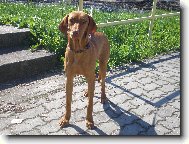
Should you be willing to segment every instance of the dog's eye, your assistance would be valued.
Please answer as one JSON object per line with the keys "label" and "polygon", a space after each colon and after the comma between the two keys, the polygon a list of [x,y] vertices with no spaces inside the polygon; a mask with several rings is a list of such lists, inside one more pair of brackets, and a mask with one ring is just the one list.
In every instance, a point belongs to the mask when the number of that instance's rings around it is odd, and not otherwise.
{"label": "dog's eye", "polygon": [[70,23],[74,23],[74,19],[72,19],[74,18],[70,19]]}
{"label": "dog's eye", "polygon": [[86,20],[82,20],[82,24],[85,24],[87,21]]}

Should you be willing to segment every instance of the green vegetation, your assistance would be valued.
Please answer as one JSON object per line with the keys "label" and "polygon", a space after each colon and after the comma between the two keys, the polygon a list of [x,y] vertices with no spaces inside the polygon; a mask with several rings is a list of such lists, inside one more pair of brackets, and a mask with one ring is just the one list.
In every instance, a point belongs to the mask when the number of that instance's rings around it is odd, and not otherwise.
{"label": "green vegetation", "polygon": [[[158,54],[167,53],[171,51],[178,51],[180,48],[180,16],[175,16],[173,17],[156,19],[154,25],[153,31],[152,40],[149,40],[148,33],[149,21],[144,21],[139,23],[135,23],[124,25],[115,26],[103,28],[99,28],[98,31],[102,31],[107,35],[111,45],[111,57],[109,63],[110,67],[116,66],[123,63],[127,63],[133,61],[139,61],[146,58],[152,57]],[[16,3],[0,3],[0,24],[8,24],[22,28],[23,27],[29,27],[31,31],[34,36],[32,39],[33,49],[40,46],[45,48],[58,54],[60,58],[64,56],[64,53],[66,46],[67,41],[64,36],[60,33],[58,29],[58,25],[64,16],[72,11],[78,9],[73,7],[62,4],[52,5],[54,4],[39,4],[37,5],[29,3],[25,4]],[[109,12],[94,11],[93,16],[94,20],[98,23],[102,22],[118,20],[146,16],[150,13],[141,13],[115,12],[107,13]],[[165,13],[165,11],[158,10],[157,13]]]}

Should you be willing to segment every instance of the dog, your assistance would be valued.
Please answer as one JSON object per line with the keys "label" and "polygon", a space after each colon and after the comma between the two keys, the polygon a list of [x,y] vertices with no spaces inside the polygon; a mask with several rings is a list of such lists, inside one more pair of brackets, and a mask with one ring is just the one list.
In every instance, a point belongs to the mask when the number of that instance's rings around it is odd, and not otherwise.
{"label": "dog", "polygon": [[107,68],[107,64],[109,59],[110,53],[110,46],[107,37],[102,33],[96,31],[97,27],[95,22],[92,17],[85,13],[81,11],[74,11],[69,14],[65,16],[59,25],[59,30],[67,36],[68,42],[65,54],[64,64],[64,68],[66,76],[66,111],[64,116],[60,119],[59,126],[63,127],[69,124],[69,120],[71,115],[71,105],[73,86],[73,80],[74,76],[79,75],[84,75],[87,81],[88,85],[88,90],[85,94],[86,97],[88,97],[87,111],[86,120],[86,124],[87,128],[92,129],[94,128],[93,115],[92,117],[93,107],[93,101],[95,85],[95,80],[96,76],[95,75],[96,61],[99,60],[99,66],[98,81],[101,82],[101,101],[102,105],[106,100],[105,87],[105,80]]}

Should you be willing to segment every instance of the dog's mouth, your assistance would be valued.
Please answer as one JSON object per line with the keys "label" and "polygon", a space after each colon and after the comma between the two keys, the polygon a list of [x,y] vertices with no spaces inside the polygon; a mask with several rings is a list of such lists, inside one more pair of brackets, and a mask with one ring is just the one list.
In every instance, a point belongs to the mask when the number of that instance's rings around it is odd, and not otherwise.
{"label": "dog's mouth", "polygon": [[80,37],[79,33],[73,32],[71,30],[70,35],[70,37],[74,40],[78,40]]}
{"label": "dog's mouth", "polygon": [[79,41],[79,38],[81,37],[77,36],[72,36],[71,38],[75,41]]}
{"label": "dog's mouth", "polygon": [[73,45],[73,49],[76,51],[81,50],[83,47],[83,41],[84,43],[83,38],[83,37],[81,33],[72,31],[70,31],[69,35],[72,41]]}

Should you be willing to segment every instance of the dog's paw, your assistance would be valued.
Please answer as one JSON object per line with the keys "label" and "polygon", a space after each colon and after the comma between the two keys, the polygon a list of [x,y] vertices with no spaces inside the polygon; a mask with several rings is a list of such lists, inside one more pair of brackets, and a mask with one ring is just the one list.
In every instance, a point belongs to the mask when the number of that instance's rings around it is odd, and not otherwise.
{"label": "dog's paw", "polygon": [[69,121],[64,118],[61,118],[59,122],[60,127],[62,128],[68,125],[69,125]]}
{"label": "dog's paw", "polygon": [[86,121],[86,127],[89,129],[94,129],[94,122],[93,121],[91,122],[87,120]]}

